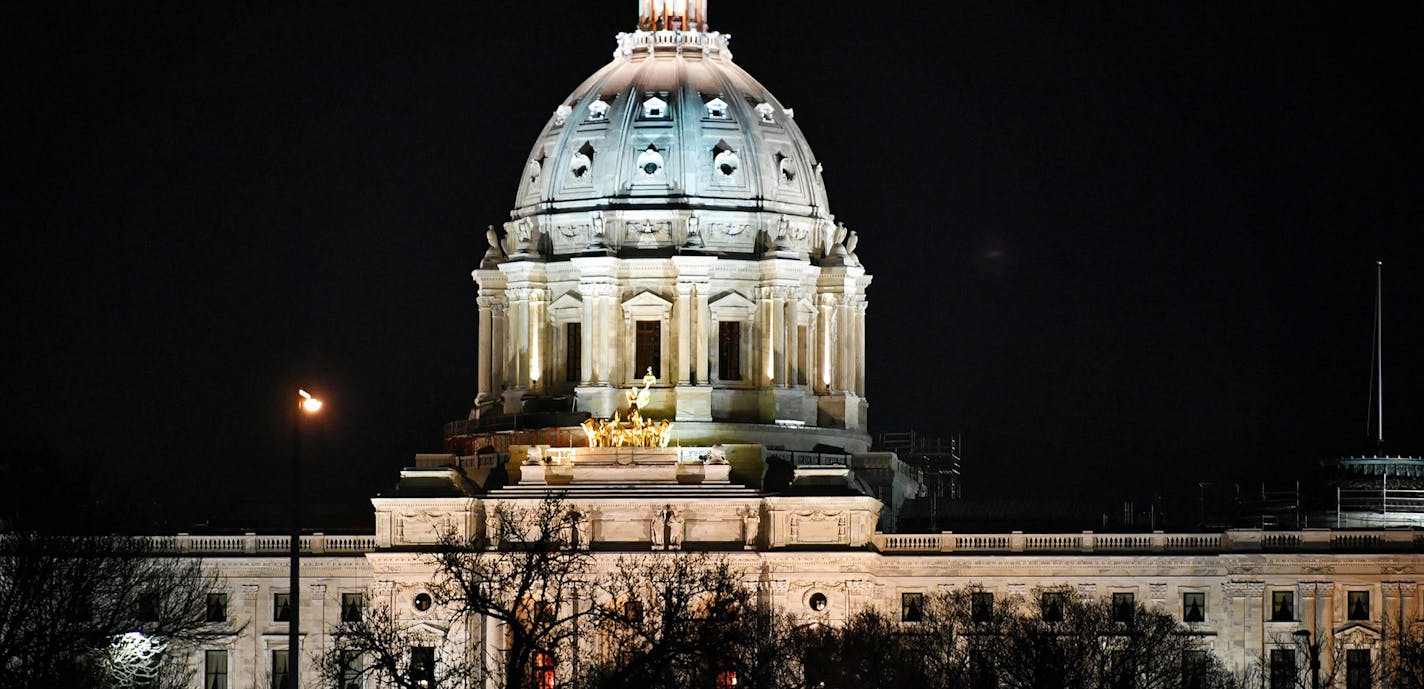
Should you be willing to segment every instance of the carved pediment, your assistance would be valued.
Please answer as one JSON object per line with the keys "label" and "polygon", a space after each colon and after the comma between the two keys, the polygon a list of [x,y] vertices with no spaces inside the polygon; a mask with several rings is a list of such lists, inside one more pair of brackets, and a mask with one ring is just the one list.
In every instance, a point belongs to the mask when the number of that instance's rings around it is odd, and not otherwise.
{"label": "carved pediment", "polygon": [[671,302],[650,290],[645,290],[626,300],[621,304],[625,312],[634,316],[647,315],[660,315],[668,313],[672,307]]}
{"label": "carved pediment", "polygon": [[583,304],[579,295],[573,291],[562,294],[548,305],[547,312],[550,320],[556,322],[572,320],[580,320],[582,316]]}
{"label": "carved pediment", "polygon": [[716,320],[750,320],[755,312],[756,303],[740,293],[735,291],[729,291],[709,301],[708,307]]}
{"label": "carved pediment", "polygon": [[1357,648],[1370,647],[1378,644],[1381,638],[1381,632],[1376,628],[1368,623],[1359,621],[1353,621],[1336,628],[1333,633],[1337,640],[1347,648]]}

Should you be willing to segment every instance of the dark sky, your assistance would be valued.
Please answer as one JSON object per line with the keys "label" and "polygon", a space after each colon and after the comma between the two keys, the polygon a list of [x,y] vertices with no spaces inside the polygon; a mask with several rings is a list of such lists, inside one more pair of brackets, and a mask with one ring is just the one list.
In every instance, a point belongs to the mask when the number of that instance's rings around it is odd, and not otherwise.
{"label": "dark sky", "polygon": [[[1375,258],[1385,260],[1385,429],[1388,450],[1424,455],[1424,257],[1419,80],[1424,6],[1324,8],[1311,3],[887,3],[711,1],[712,28],[733,34],[736,60],[791,107],[825,168],[833,212],[861,235],[859,254],[876,279],[870,293],[869,384],[872,428],[964,433],[966,493],[977,496],[1106,496],[1168,491],[1203,480],[1294,479],[1323,457],[1371,449],[1366,434]],[[614,33],[632,28],[635,2],[41,4],[5,17],[3,382],[5,451],[15,461],[44,461],[100,487],[109,500],[173,515],[217,514],[284,495],[294,388],[303,385],[327,398],[329,414],[309,444],[310,473],[322,501],[364,515],[367,496],[390,487],[414,452],[439,450],[442,422],[465,417],[475,390],[475,288],[468,274],[484,251],[483,227],[506,218],[528,148],[555,105],[611,55]]]}

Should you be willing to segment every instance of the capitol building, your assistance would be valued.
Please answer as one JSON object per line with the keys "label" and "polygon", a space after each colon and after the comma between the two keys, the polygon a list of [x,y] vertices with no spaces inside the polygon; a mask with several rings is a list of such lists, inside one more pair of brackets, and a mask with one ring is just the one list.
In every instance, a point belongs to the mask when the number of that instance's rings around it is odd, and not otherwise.
{"label": "capitol building", "polygon": [[[444,452],[417,455],[389,492],[375,498],[369,534],[302,536],[300,595],[302,686],[322,686],[316,665],[353,602],[383,607],[412,628],[446,633],[427,593],[434,574],[427,555],[445,536],[495,535],[500,505],[530,505],[557,494],[580,516],[575,542],[606,569],[623,555],[709,551],[727,559],[773,610],[835,624],[869,605],[904,619],[928,594],[974,586],[1005,599],[1052,587],[1095,599],[1122,596],[1179,617],[1230,668],[1245,669],[1301,630],[1328,646],[1381,656],[1389,624],[1420,619],[1424,534],[1408,529],[1231,530],[1197,533],[897,533],[897,514],[918,489],[918,473],[892,452],[872,451],[865,341],[888,335],[866,328],[873,276],[857,255],[858,241],[877,242],[877,231],[833,215],[817,158],[791,110],[734,61],[726,35],[708,29],[705,0],[642,3],[635,30],[617,36],[611,60],[562,98],[548,92],[549,118],[535,135],[526,160],[509,174],[515,196],[509,219],[486,229],[488,249],[470,258],[478,294],[478,374],[469,418],[446,424]],[[221,656],[225,687],[266,686],[288,663],[288,539],[276,535],[212,536],[182,534],[164,539],[171,550],[202,559],[221,573],[229,589],[224,615],[243,631],[220,645],[194,651],[194,667]],[[498,654],[506,637],[493,620],[464,632],[475,653]],[[581,650],[597,654],[598,638],[590,634]]]}

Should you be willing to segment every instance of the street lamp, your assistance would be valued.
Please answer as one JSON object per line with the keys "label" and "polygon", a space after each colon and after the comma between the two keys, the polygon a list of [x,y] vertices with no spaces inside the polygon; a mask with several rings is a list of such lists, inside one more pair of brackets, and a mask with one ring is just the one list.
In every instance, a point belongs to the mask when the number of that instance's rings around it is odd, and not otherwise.
{"label": "street lamp", "polygon": [[1312,689],[1320,689],[1320,683],[1319,673],[1320,669],[1320,643],[1312,643],[1312,633],[1308,630],[1303,629],[1292,632],[1298,644],[1302,644],[1306,649],[1309,654],[1309,659],[1311,674],[1311,685]]}
{"label": "street lamp", "polygon": [[298,389],[300,399],[294,419],[293,432],[293,452],[291,472],[290,538],[289,549],[290,556],[289,575],[289,623],[288,646],[287,689],[299,688],[300,648],[300,579],[299,575],[300,559],[300,507],[301,501],[300,474],[303,418],[318,413],[324,403],[302,389]]}

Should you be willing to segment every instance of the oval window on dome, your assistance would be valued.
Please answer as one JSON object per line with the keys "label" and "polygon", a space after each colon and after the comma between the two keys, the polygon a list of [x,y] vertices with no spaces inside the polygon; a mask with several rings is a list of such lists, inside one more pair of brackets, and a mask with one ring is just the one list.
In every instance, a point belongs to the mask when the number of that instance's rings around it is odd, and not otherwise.
{"label": "oval window on dome", "polygon": [[740,160],[736,153],[724,143],[720,143],[713,150],[713,166],[716,173],[721,179],[728,180],[734,177],[740,167]]}
{"label": "oval window on dome", "polygon": [[778,172],[778,180],[784,184],[790,184],[795,181],[796,172],[790,158],[779,152],[775,154],[775,160]]}
{"label": "oval window on dome", "polygon": [[650,144],[647,148],[640,153],[636,162],[638,169],[642,172],[645,177],[654,177],[660,175],[665,163],[663,155],[654,145]]}
{"label": "oval window on dome", "polygon": [[808,606],[812,611],[817,612],[825,611],[828,606],[828,599],[826,595],[820,592],[815,592],[809,596],[807,602]]}
{"label": "oval window on dome", "polygon": [[578,151],[574,153],[570,160],[570,172],[576,180],[585,180],[591,171],[592,161],[593,163],[594,150],[590,144],[585,143]]}

